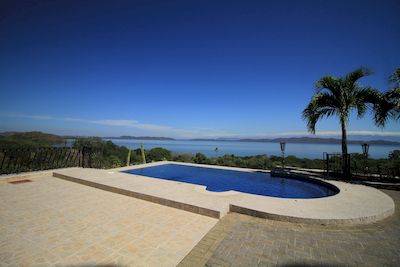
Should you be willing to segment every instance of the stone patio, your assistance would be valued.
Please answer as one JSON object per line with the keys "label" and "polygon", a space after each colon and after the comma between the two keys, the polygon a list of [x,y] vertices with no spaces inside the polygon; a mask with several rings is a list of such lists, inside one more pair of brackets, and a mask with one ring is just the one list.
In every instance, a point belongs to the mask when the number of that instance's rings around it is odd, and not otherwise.
{"label": "stone patio", "polygon": [[[162,205],[128,196],[52,177],[50,172],[32,175],[25,175],[0,180],[0,266],[182,266],[397,266],[400,261],[400,211],[396,209],[394,215],[372,224],[340,226],[334,225],[295,223],[264,219],[231,212],[219,220],[191,212]],[[400,191],[381,190],[393,199],[397,207],[400,205]],[[29,178],[31,182],[12,184],[8,182]],[[206,194],[212,201],[216,196]]]}
{"label": "stone patio", "polygon": [[176,266],[209,230],[217,223],[216,219],[109,192],[48,176],[31,179],[32,182],[12,184],[0,181],[0,266],[90,266],[95,265],[124,266]]}
{"label": "stone patio", "polygon": [[[382,221],[372,224],[353,226],[334,226],[299,224],[261,219],[235,213],[231,213],[224,217],[197,245],[178,266],[279,266],[395,266],[399,266],[400,260],[400,212],[397,208],[394,215]],[[400,191],[383,190],[394,199],[398,208],[400,204]]]}

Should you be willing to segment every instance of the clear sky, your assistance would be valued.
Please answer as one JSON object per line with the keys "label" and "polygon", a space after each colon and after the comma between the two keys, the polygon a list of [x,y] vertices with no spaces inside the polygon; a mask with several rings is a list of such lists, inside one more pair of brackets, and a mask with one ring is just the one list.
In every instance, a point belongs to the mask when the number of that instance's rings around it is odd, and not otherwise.
{"label": "clear sky", "polygon": [[[396,67],[400,67],[400,1],[203,1],[150,1],[2,1],[0,5],[0,131],[38,130],[60,134],[111,136],[109,135],[137,135],[166,136],[182,138],[193,137],[209,137],[295,135],[306,135],[306,124],[301,117],[301,113],[315,91],[314,86],[316,80],[325,75],[343,75],[361,66],[369,67],[376,73],[362,80],[363,84],[386,90],[390,88],[387,78]],[[391,122],[383,131],[373,125],[371,115],[367,114],[362,120],[352,117],[349,126],[350,133],[361,134],[400,135],[400,122]],[[317,123],[317,134],[334,134],[340,130],[337,117]]]}

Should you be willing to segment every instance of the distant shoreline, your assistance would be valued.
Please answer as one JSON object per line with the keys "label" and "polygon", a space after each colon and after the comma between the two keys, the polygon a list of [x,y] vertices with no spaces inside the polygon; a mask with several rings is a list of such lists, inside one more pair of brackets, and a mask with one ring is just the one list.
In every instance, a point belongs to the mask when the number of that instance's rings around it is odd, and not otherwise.
{"label": "distant shoreline", "polygon": [[[337,138],[302,137],[292,137],[270,138],[205,138],[183,139],[178,139],[160,136],[110,136],[108,137],[98,137],[98,138],[114,140],[127,140],[150,141],[190,141],[197,142],[195,141],[216,142],[238,142],[261,143],[279,143],[281,142],[303,144],[330,144],[341,145],[341,139]],[[18,137],[25,137],[29,139],[39,139],[55,141],[61,143],[63,139],[73,139],[89,137],[90,136],[83,136],[65,135],[63,136],[39,132],[0,132],[0,140],[11,139]],[[376,139],[367,141],[363,140],[348,140],[347,144],[360,144],[367,143],[371,145],[394,146],[400,146],[400,142],[396,141]]]}
{"label": "distant shoreline", "polygon": [[[254,139],[250,138],[244,139],[226,139],[222,138],[212,139],[199,138],[195,139],[178,139],[166,137],[146,137],[124,136],[118,137],[105,137],[102,139],[112,139],[135,140],[139,140],[170,141],[199,141],[222,142],[249,142],[272,143],[278,143],[282,142],[304,144],[341,144],[341,139],[333,138],[324,138],[302,137],[283,138],[265,139]],[[400,146],[400,142],[384,140],[372,140],[368,141],[358,140],[348,140],[348,144],[360,144],[367,143],[371,145],[393,145]]]}

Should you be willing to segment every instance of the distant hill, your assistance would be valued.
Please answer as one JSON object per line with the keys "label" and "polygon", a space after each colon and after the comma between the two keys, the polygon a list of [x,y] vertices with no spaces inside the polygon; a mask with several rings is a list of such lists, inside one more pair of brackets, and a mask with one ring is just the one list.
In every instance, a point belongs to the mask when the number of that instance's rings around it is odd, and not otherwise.
{"label": "distant hill", "polygon": [[[282,142],[293,143],[322,144],[341,144],[341,139],[333,138],[323,138],[303,137],[292,137],[288,138],[284,138],[264,139],[241,139],[238,141],[243,142],[271,142],[275,143]],[[383,140],[372,140],[368,141],[356,140],[348,140],[348,144],[360,144],[364,143],[380,145],[400,145],[400,142]]]}
{"label": "distant hill", "polygon": [[235,139],[221,138],[194,138],[196,139],[191,139],[188,141],[239,141],[239,139]]}
{"label": "distant hill", "polygon": [[[212,139],[208,138],[204,138],[190,139],[190,141],[229,141],[250,142],[262,142],[277,143],[281,142],[294,143],[317,144],[341,144],[341,139],[335,138],[328,138],[306,137],[288,137],[286,138],[263,138],[261,139],[253,138],[237,139],[219,138]],[[400,145],[400,142],[395,141],[383,140],[370,140],[366,141],[360,140],[348,140],[348,144],[361,144],[366,143],[374,145]]]}
{"label": "distant hill", "polygon": [[64,138],[56,135],[40,132],[35,131],[33,132],[6,132],[0,133],[0,147],[4,148],[11,147],[46,147],[64,143]]}
{"label": "distant hill", "polygon": [[177,139],[166,137],[159,137],[141,136],[138,137],[134,136],[121,136],[117,137],[103,137],[106,139],[123,139],[140,140],[175,140]]}

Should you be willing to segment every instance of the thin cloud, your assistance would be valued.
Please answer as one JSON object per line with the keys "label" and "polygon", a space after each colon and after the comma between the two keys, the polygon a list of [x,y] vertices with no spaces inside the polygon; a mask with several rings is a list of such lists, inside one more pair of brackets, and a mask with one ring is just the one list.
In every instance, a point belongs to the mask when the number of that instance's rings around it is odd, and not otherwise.
{"label": "thin cloud", "polygon": [[77,118],[61,118],[64,120],[68,121],[72,121],[86,123],[96,124],[108,126],[112,126],[127,127],[140,129],[149,130],[159,131],[166,130],[170,130],[173,128],[166,126],[152,124],[148,124],[140,123],[136,120],[129,120],[119,119],[115,120],[109,119],[93,120],[89,120]]}
{"label": "thin cloud", "polygon": [[386,132],[380,131],[349,131],[349,134],[352,135],[365,135],[382,136],[400,136],[400,132],[390,131],[384,131]]}
{"label": "thin cloud", "polygon": [[48,120],[53,119],[53,117],[48,115],[32,115],[16,113],[0,113],[0,115],[5,117],[20,118],[34,119],[41,120]]}
{"label": "thin cloud", "polygon": [[[109,119],[91,120],[79,118],[63,117],[55,117],[48,115],[33,115],[17,113],[12,113],[10,112],[6,113],[2,112],[0,116],[6,117],[31,119],[38,120],[54,120],[70,122],[76,122],[90,124],[95,124],[116,127],[125,127],[154,132],[148,134],[159,134],[175,136],[182,138],[217,138],[221,137],[230,138],[265,138],[287,136],[289,137],[294,136],[311,136],[310,132],[304,131],[295,131],[267,133],[242,134],[208,128],[201,128],[183,129],[162,125],[142,123],[136,120],[118,119]],[[374,136],[389,137],[400,137],[400,131],[381,131],[359,130],[348,131],[348,135]],[[341,136],[341,131],[317,131],[315,135],[312,136]]]}

